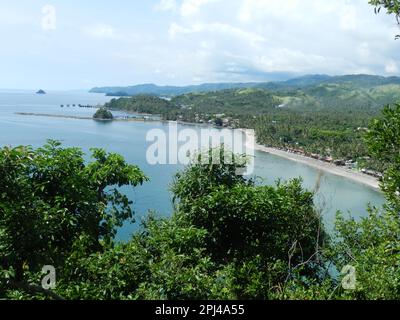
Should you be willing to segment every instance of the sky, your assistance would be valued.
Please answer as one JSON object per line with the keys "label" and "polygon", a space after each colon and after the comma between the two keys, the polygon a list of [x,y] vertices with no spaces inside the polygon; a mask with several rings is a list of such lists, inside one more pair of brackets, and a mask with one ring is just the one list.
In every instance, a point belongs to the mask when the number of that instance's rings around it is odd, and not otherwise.
{"label": "sky", "polygon": [[367,0],[148,0],[26,0],[10,1],[0,0],[0,88],[15,89],[42,89],[53,90],[88,89],[97,86],[123,86],[144,83],[153,83],[161,85],[185,85],[212,82],[237,82],[282,80],[306,74],[327,74],[334,75],[367,73],[387,76],[400,75],[400,40],[393,40],[399,31],[394,18],[383,13],[376,15]]}

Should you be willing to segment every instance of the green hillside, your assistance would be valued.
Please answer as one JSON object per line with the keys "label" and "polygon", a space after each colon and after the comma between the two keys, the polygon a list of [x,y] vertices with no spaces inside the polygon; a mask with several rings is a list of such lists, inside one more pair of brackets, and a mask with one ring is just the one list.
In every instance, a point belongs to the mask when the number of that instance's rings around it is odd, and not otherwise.
{"label": "green hillside", "polygon": [[125,97],[117,99],[113,99],[108,103],[104,106],[108,109],[115,110],[122,110],[130,112],[134,112],[154,114],[166,114],[170,111],[175,109],[175,106],[168,101],[154,96],[148,95],[138,95],[133,97]]}
{"label": "green hillside", "polygon": [[400,85],[400,77],[385,77],[379,76],[358,74],[360,75],[328,76],[330,75],[307,75],[283,81],[267,82],[231,83],[207,83],[198,85],[182,86],[158,86],[154,84],[143,84],[125,87],[103,87],[90,89],[90,92],[97,93],[104,93],[111,96],[131,96],[143,94],[161,96],[168,96],[170,97],[184,94],[195,93],[210,92],[235,89],[241,89],[254,88],[274,90],[289,90],[304,89],[322,84],[344,84],[350,85],[356,88],[371,88],[377,86],[392,84]]}
{"label": "green hillside", "polygon": [[244,88],[207,92],[183,94],[168,100],[149,95],[139,95],[128,98],[113,99],[106,107],[112,110],[122,110],[162,115],[162,119],[201,123],[208,123],[229,127],[243,127],[255,129],[259,142],[269,146],[302,150],[302,152],[318,154],[322,157],[358,161],[363,165],[378,170],[382,169],[382,163],[364,163],[368,154],[362,142],[365,129],[373,118],[377,116],[384,105],[392,104],[400,100],[400,84],[384,82],[396,82],[397,78],[392,79],[372,76],[351,76],[331,78],[321,76],[317,79],[308,78],[290,82],[290,87],[295,83],[319,83],[301,88],[281,87],[277,89]]}
{"label": "green hillside", "polygon": [[281,104],[284,101],[279,97],[270,91],[259,89],[233,89],[206,93],[188,94],[175,97],[170,101],[175,105],[179,106],[183,109],[187,109],[202,113],[224,113],[232,115],[262,114],[269,112]]}

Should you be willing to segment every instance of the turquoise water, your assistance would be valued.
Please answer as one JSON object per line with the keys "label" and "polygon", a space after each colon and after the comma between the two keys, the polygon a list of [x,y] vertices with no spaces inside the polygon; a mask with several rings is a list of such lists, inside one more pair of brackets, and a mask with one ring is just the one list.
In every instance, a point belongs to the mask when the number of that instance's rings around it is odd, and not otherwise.
{"label": "turquoise water", "polygon": [[[90,116],[94,113],[94,109],[74,108],[60,108],[60,104],[86,104],[95,105],[111,99],[100,94],[92,94],[81,92],[50,92],[46,95],[36,95],[30,92],[0,92],[0,146],[32,145],[34,148],[43,145],[47,139],[54,139],[62,141],[64,145],[81,147],[87,153],[91,147],[98,147],[103,148],[110,152],[116,152],[122,154],[128,162],[138,165],[150,179],[148,183],[133,190],[129,188],[123,189],[134,202],[134,208],[138,222],[150,210],[156,211],[159,215],[166,216],[170,215],[172,211],[171,195],[169,191],[169,187],[175,173],[183,168],[183,165],[150,165],[146,160],[146,151],[151,143],[146,141],[146,135],[150,129],[160,129],[168,132],[167,124],[159,122],[99,122],[91,120],[52,118],[16,115],[15,112],[58,114],[81,116]],[[306,188],[313,190],[320,179],[320,187],[316,197],[316,205],[321,208],[325,223],[331,229],[337,209],[343,212],[351,212],[354,217],[365,216],[368,203],[377,206],[381,206],[384,200],[381,194],[365,186],[328,173],[323,173],[311,167],[262,152],[256,152],[254,174],[263,178],[259,183],[272,184],[280,177],[285,180],[302,176]],[[118,238],[125,241],[136,229],[138,225],[127,224],[119,231]],[[179,130],[188,126],[178,125]]]}

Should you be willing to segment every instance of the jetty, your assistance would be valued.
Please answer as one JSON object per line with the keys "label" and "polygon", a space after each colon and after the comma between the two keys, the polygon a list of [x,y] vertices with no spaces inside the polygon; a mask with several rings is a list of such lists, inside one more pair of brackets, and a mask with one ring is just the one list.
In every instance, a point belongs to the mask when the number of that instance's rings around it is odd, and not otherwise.
{"label": "jetty", "polygon": [[[91,108],[93,109],[97,108],[100,108],[100,106],[87,105],[79,104],[73,104],[72,103],[72,107],[87,108]],[[71,105],[71,104],[61,104],[60,107],[62,108],[66,106],[66,107],[70,107]]]}
{"label": "jetty", "polygon": [[142,116],[144,117],[116,117],[113,119],[94,119],[93,117],[85,116],[60,115],[54,114],[32,113],[20,112],[16,112],[15,114],[23,116],[30,116],[45,117],[56,118],[71,119],[86,120],[105,121],[109,121],[130,122],[158,122],[161,120],[157,119],[154,119],[150,117]]}

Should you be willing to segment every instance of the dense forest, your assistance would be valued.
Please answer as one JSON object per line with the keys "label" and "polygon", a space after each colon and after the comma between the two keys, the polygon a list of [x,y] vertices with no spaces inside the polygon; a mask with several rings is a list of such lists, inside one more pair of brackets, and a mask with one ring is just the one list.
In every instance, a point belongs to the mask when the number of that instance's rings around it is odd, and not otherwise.
{"label": "dense forest", "polygon": [[105,106],[112,110],[122,110],[155,114],[161,115],[165,120],[175,120],[198,123],[208,123],[235,128],[239,127],[255,129],[259,143],[274,147],[298,150],[307,154],[316,154],[320,157],[357,163],[363,168],[373,169],[382,172],[385,164],[379,163],[370,158],[362,140],[362,136],[370,122],[378,116],[383,106],[400,100],[400,86],[398,78],[387,78],[372,76],[361,75],[357,76],[318,78],[322,83],[313,78],[303,78],[303,89],[293,88],[292,82],[283,87],[272,89],[251,88],[243,89],[236,89],[180,95],[167,99],[149,95],[139,95],[128,98],[114,99]]}
{"label": "dense forest", "polygon": [[133,98],[121,98],[117,99],[113,98],[109,103],[105,104],[105,108],[112,110],[122,110],[134,112],[154,114],[159,114],[163,113],[166,118],[170,112],[176,112],[178,109],[167,100],[159,98],[154,96],[148,95],[138,95]]}

